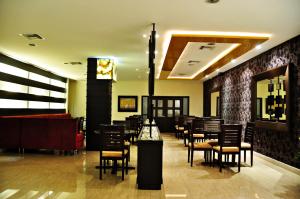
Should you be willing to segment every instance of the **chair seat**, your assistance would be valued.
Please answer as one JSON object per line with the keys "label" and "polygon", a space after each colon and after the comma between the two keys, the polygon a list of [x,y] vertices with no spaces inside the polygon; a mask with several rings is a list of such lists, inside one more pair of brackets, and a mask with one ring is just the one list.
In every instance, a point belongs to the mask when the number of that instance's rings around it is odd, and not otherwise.
{"label": "chair seat", "polygon": [[204,134],[193,134],[193,137],[196,138],[204,138]]}
{"label": "chair seat", "polygon": [[[212,146],[205,142],[202,142],[198,143],[194,143],[194,149],[212,149]],[[192,143],[189,143],[189,147],[192,147]]]}
{"label": "chair seat", "polygon": [[250,143],[242,142],[241,143],[241,148],[244,149],[251,149],[251,144]]}
{"label": "chair seat", "polygon": [[[237,147],[222,147],[222,152],[227,153],[234,153],[239,152],[239,148]],[[213,149],[217,151],[220,151],[220,146],[213,146]]]}
{"label": "chair seat", "polygon": [[126,146],[130,146],[130,142],[128,141],[124,141],[124,145]]}
{"label": "chair seat", "polygon": [[178,127],[179,132],[180,131],[184,131],[185,130],[184,127]]}
{"label": "chair seat", "polygon": [[184,130],[184,134],[188,134],[189,133],[188,130]]}
{"label": "chair seat", "polygon": [[212,146],[217,146],[218,144],[218,140],[216,139],[213,139],[205,141],[206,142]]}
{"label": "chair seat", "polygon": [[[122,151],[103,151],[102,153],[102,157],[106,157],[106,158],[110,157],[115,158],[121,158],[122,156]],[[124,151],[124,155],[127,155],[128,151],[128,150],[125,149]]]}

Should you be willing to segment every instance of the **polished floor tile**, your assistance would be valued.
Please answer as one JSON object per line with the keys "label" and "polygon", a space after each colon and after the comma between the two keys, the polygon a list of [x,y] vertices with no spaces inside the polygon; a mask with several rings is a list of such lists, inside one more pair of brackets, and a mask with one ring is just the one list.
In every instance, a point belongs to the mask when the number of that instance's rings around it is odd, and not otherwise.
{"label": "polished floor tile", "polygon": [[[163,134],[164,143],[163,152],[164,156],[163,167],[163,184],[161,190],[140,190],[136,188],[136,170],[130,170],[124,181],[121,180],[121,174],[120,170],[116,175],[111,174],[109,169],[103,177],[103,180],[99,180],[99,170],[95,168],[99,161],[98,152],[81,152],[80,154],[72,156],[64,156],[52,154],[42,154],[26,153],[23,155],[8,153],[0,153],[0,199],[8,198],[12,199],[19,198],[56,198],[60,199],[69,198],[79,199],[84,198],[89,198],[94,199],[98,198],[105,199],[111,198],[115,199],[130,198],[150,199],[163,198],[190,198],[194,199],[205,198],[221,199],[230,198],[251,198],[255,199],[286,198],[300,198],[300,172],[292,172],[267,160],[260,155],[255,155],[254,160],[254,166],[251,167],[247,164],[243,164],[240,173],[237,173],[237,167],[225,168],[221,174],[217,167],[210,167],[203,164],[203,152],[195,152],[194,166],[192,168],[187,162],[187,148],[183,146],[182,140],[175,139],[172,135]],[[136,167],[137,151],[135,146],[131,147],[131,160],[130,165]]]}

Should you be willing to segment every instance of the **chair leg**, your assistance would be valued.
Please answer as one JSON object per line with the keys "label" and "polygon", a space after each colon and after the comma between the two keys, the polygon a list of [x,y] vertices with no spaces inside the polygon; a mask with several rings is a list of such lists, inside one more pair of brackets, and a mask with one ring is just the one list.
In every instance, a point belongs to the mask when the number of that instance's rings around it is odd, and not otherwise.
{"label": "chair leg", "polygon": [[212,151],[213,154],[212,165],[214,167],[215,153],[215,151]]}
{"label": "chair leg", "polygon": [[246,150],[244,150],[244,162],[246,162]]}
{"label": "chair leg", "polygon": [[209,153],[209,164],[211,168],[212,165],[212,150],[210,150]]}
{"label": "chair leg", "polygon": [[100,165],[99,172],[99,177],[101,181],[102,179],[102,158],[100,156],[100,163],[99,167]]}
{"label": "chair leg", "polygon": [[188,164],[190,161],[190,147],[188,145]]}
{"label": "chair leg", "polygon": [[241,153],[239,151],[238,158],[238,172],[240,172],[240,167],[241,157]]}
{"label": "chair leg", "polygon": [[219,171],[222,172],[222,154],[220,153],[218,153],[218,161],[220,166]]}
{"label": "chair leg", "polygon": [[127,157],[126,160],[126,174],[128,174],[128,163],[129,159],[128,161],[129,157]]}
{"label": "chair leg", "polygon": [[253,165],[253,149],[251,149],[250,153],[251,153],[250,157],[251,155],[251,168]]}
{"label": "chair leg", "polygon": [[104,168],[103,169],[105,174],[106,172],[106,160],[102,161],[104,162]]}
{"label": "chair leg", "polygon": [[184,135],[184,146],[186,147],[187,146],[186,143],[186,137]]}
{"label": "chair leg", "polygon": [[122,182],[124,179],[124,158],[122,158]]}
{"label": "chair leg", "polygon": [[191,153],[191,168],[193,165],[193,160],[194,150],[192,148]]}

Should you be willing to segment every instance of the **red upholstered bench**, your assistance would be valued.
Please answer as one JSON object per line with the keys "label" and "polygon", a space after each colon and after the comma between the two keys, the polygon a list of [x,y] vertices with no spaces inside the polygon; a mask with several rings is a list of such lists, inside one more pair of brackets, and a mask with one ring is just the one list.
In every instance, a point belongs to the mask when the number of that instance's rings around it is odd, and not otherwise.
{"label": "red upholstered bench", "polygon": [[72,151],[82,149],[84,146],[84,135],[79,132],[78,125],[78,119],[72,119],[69,114],[50,114],[48,115],[14,116],[0,117],[0,148],[12,148],[35,149],[44,149],[61,150]]}

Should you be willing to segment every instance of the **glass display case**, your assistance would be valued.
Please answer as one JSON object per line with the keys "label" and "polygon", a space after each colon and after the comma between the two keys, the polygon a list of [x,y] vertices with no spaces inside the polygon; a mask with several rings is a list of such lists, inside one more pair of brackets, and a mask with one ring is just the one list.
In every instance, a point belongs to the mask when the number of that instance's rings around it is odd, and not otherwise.
{"label": "glass display case", "polygon": [[[143,126],[138,139],[137,144],[138,149],[137,172],[137,184],[139,189],[144,189],[157,190],[161,189],[162,179],[162,175],[163,153],[163,141],[160,135],[159,129],[155,123],[151,124],[151,128],[149,122],[146,121]],[[151,129],[151,136],[150,133],[150,127]]]}

